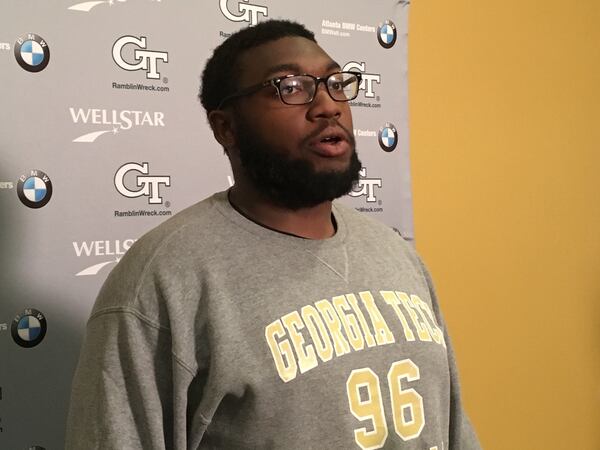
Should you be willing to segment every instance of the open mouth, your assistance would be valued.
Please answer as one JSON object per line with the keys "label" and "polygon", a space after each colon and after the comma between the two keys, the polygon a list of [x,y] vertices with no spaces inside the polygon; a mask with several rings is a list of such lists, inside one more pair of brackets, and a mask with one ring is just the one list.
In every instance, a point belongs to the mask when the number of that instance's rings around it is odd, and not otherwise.
{"label": "open mouth", "polygon": [[332,144],[336,144],[342,140],[340,136],[327,136],[320,140],[321,143]]}
{"label": "open mouth", "polygon": [[338,157],[347,153],[349,146],[347,141],[341,133],[333,132],[325,135],[312,143],[312,148],[320,155],[324,157]]}

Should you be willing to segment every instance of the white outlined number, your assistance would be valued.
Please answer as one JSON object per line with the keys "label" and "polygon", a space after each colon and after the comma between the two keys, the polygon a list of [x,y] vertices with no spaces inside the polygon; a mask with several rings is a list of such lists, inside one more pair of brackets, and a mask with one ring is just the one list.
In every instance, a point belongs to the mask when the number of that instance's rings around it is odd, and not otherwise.
{"label": "white outlined number", "polygon": [[[370,420],[372,430],[368,432],[366,427],[361,427],[354,430],[355,440],[359,447],[365,450],[378,449],[383,447],[388,436],[388,426],[386,422],[379,378],[370,368],[354,369],[348,378],[346,385],[349,406],[352,413],[359,421]],[[402,384],[403,380],[410,382],[420,379],[420,374],[418,366],[408,359],[392,363],[387,375],[395,432],[404,442],[418,437],[422,431],[425,424],[425,420],[422,397],[414,388],[403,389]]]}

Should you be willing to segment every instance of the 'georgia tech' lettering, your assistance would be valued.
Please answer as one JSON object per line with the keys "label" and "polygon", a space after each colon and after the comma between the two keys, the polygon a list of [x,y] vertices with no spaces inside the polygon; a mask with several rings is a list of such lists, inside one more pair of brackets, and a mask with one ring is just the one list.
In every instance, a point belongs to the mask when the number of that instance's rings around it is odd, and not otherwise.
{"label": "'georgia tech' lettering", "polygon": [[[298,311],[293,311],[274,321],[265,327],[265,337],[279,375],[285,383],[297,378],[298,371],[302,374],[334,358],[366,348],[395,343],[396,339],[379,309],[371,292],[365,290],[357,295],[351,293],[334,297],[330,300],[324,299],[305,306]],[[433,342],[446,347],[443,335],[428,304],[416,296],[397,291],[380,291],[381,300],[392,308],[402,327],[404,340],[408,341]]]}

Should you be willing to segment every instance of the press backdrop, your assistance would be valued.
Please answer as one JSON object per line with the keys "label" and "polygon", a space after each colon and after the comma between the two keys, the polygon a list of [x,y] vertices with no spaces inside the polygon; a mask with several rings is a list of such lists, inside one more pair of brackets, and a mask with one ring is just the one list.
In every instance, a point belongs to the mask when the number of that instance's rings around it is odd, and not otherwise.
{"label": "press backdrop", "polygon": [[407,127],[407,24],[409,1],[388,0],[375,2],[266,0],[154,1],[12,1],[0,5],[0,449],[62,448],[70,385],[86,320],[100,286],[111,269],[139,236],[175,213],[213,193],[228,188],[232,180],[228,162],[210,132],[197,96],[201,71],[213,48],[237,29],[271,18],[297,19],[314,32],[318,41],[345,69],[362,71],[364,82],[352,107],[357,147],[364,165],[361,179],[344,202],[400,230],[409,240],[413,237]]}

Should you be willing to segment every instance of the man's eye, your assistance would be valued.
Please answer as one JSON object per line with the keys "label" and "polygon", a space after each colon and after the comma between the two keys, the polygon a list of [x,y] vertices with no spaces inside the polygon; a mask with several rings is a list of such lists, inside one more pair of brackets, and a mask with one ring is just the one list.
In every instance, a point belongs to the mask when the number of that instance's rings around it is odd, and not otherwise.
{"label": "man's eye", "polygon": [[281,88],[282,94],[287,95],[289,95],[301,92],[303,88],[302,84],[298,83],[293,83],[295,84],[290,84],[282,85]]}
{"label": "man's eye", "polygon": [[330,89],[337,91],[342,90],[343,90],[343,83],[341,82],[331,82],[330,85]]}

